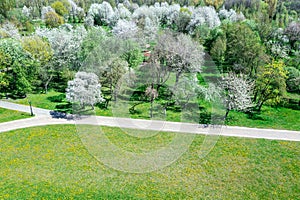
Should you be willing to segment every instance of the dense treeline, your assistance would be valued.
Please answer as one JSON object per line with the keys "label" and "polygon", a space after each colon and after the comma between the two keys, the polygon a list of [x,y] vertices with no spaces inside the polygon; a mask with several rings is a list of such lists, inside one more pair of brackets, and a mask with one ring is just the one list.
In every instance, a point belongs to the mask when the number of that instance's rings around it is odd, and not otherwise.
{"label": "dense treeline", "polygon": [[[252,109],[260,111],[264,104],[278,105],[288,93],[300,94],[300,38],[299,5],[298,1],[256,0],[222,0],[151,2],[153,1],[96,1],[80,0],[42,1],[0,0],[0,95],[5,96],[25,96],[29,92],[47,92],[49,88],[61,91],[70,91],[67,95],[69,101],[74,101],[94,106],[96,102],[104,102],[106,108],[110,100],[115,100],[119,89],[120,78],[126,76],[127,81],[141,80],[145,86],[137,99],[141,101],[148,99],[151,103],[162,96],[164,110],[175,101],[182,106],[186,106],[190,96],[195,93],[198,98],[212,99],[216,92],[223,97],[227,115],[230,110],[247,110]],[[211,56],[223,77],[212,93],[207,85],[202,85],[194,79],[206,69],[205,53]],[[95,87],[88,87],[87,91],[74,84],[88,80],[92,78]],[[175,76],[173,85],[177,90],[167,91],[164,86]],[[94,99],[83,100],[93,91],[99,91],[101,87],[102,93],[98,92]],[[84,71],[88,73],[74,75],[79,71]],[[145,77],[142,73],[152,75]]]}

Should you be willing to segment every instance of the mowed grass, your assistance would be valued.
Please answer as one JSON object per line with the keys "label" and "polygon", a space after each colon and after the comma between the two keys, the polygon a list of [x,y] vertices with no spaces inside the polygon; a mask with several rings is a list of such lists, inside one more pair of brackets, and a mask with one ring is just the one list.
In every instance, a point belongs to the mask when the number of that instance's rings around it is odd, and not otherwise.
{"label": "mowed grass", "polygon": [[[298,199],[300,195],[300,142],[275,141],[260,139],[251,139],[228,137],[221,137],[208,155],[203,158],[199,158],[199,153],[205,137],[198,134],[189,149],[178,160],[168,167],[153,172],[137,174],[121,172],[105,166],[91,155],[83,145],[74,125],[57,125],[55,126],[38,127],[13,131],[0,134],[0,150],[1,154],[0,161],[0,199],[285,199]],[[171,142],[174,137],[174,133],[160,133],[148,138],[133,137],[127,134],[128,130],[123,130],[116,128],[102,127],[102,132],[116,145],[127,151],[139,153],[159,149]],[[97,134],[95,126],[84,126],[85,130],[90,130],[91,134]]]}
{"label": "mowed grass", "polygon": [[46,109],[53,110],[55,109],[57,105],[61,104],[61,102],[56,102],[52,100],[53,98],[58,97],[61,95],[63,95],[63,93],[58,92],[51,90],[46,94],[42,93],[38,94],[29,94],[28,93],[27,98],[12,100],[9,101],[11,102],[25,105],[29,105],[29,103],[28,101],[30,100],[32,104],[32,106]]}
{"label": "mowed grass", "polygon": [[27,118],[31,117],[30,114],[22,112],[12,110],[1,108],[0,109],[0,123],[16,120]]}
{"label": "mowed grass", "polygon": [[[255,115],[251,118],[247,114],[240,112],[231,111],[227,121],[227,125],[236,126],[250,127],[263,128],[284,129],[289,130],[300,130],[300,110],[294,110],[290,108],[278,107],[264,106],[261,113]],[[28,99],[30,99],[33,106],[52,110],[67,111],[72,111],[72,104],[68,104],[65,98],[64,93],[54,92],[56,91],[51,91],[46,94],[29,94],[28,98],[24,99],[10,100],[11,102],[23,104],[28,106]],[[102,109],[96,106],[94,112],[86,112],[89,113],[95,113],[96,115],[103,116],[126,117],[141,119],[150,119],[149,115],[150,103],[144,103],[136,106],[136,113],[132,114],[129,113],[129,109],[132,104],[124,102],[124,106],[122,103],[118,103],[117,106],[114,106],[114,102],[110,102],[108,109]],[[178,122],[182,121],[182,116],[180,112],[177,112],[171,109],[166,110],[168,115],[164,116],[162,111],[158,109],[162,109],[157,102],[154,107],[154,119],[161,120],[174,121]],[[211,108],[209,103],[201,101],[201,105],[210,111]],[[225,113],[224,109],[217,112],[221,115]],[[195,113],[200,111],[196,108]]]}

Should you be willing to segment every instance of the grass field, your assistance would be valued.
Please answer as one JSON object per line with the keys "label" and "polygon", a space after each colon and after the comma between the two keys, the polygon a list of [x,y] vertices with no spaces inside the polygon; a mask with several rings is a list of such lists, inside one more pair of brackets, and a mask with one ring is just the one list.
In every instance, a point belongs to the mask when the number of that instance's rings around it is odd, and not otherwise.
{"label": "grass field", "polygon": [[17,111],[10,110],[2,108],[0,108],[0,123],[5,122],[21,119],[27,118],[31,117],[30,114]]}
{"label": "grass field", "polygon": [[[259,139],[249,139],[229,137],[220,137],[217,143],[210,153],[204,158],[200,159],[198,153],[205,136],[196,136],[190,148],[173,164],[165,168],[150,173],[134,174],[117,171],[107,167],[93,157],[84,147],[74,126],[70,125],[38,127],[7,132],[0,135],[0,150],[1,154],[0,161],[0,199],[285,199],[298,199],[300,195],[300,142],[274,141]],[[129,136],[117,128],[101,127],[107,137],[115,144],[130,152],[148,152],[168,144],[173,137],[174,133],[163,133],[144,139]],[[96,135],[95,127],[91,126],[84,127]]]}
{"label": "grass field", "polygon": [[[246,114],[239,112],[230,111],[229,117],[227,123],[228,125],[249,127],[266,128],[282,129],[291,130],[300,130],[300,111],[287,108],[280,107],[276,108],[268,106],[264,106],[261,114],[256,115],[251,118]],[[13,102],[28,105],[28,99],[32,100],[32,105],[38,107],[48,109],[58,109],[61,111],[69,111],[72,109],[72,105],[68,104],[65,100],[63,93],[59,93],[51,90],[48,94],[29,94],[27,99],[10,100]],[[110,116],[129,117],[136,118],[149,119],[149,111],[150,103],[145,103],[137,106],[136,108],[137,114],[128,114],[129,107],[125,108],[124,106],[119,108],[112,109],[111,105],[108,109],[101,109],[97,107],[95,109],[96,115],[105,116]],[[168,113],[166,118],[162,118],[160,119],[171,121],[180,121],[180,112],[179,114],[168,109]],[[207,106],[204,102],[204,106],[208,107]]]}

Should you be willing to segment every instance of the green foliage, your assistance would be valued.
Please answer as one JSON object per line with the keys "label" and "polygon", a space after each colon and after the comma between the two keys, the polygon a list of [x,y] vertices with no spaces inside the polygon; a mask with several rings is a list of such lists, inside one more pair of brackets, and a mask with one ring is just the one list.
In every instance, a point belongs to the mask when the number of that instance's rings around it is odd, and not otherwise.
{"label": "green foliage", "polygon": [[287,72],[286,72],[284,63],[281,61],[272,61],[272,63],[270,63],[264,66],[260,66],[258,70],[255,88],[255,92],[254,101],[256,102],[256,106],[259,112],[261,109],[263,104],[268,101],[269,102],[273,104],[278,104],[280,100],[280,97],[284,95],[286,91],[286,86]]}
{"label": "green foliage", "polygon": [[296,92],[300,93],[300,70],[297,69],[293,67],[288,67],[287,69],[288,75],[287,73],[288,77],[286,81],[287,89],[290,92]]}
{"label": "green foliage", "polygon": [[22,45],[23,49],[30,53],[33,57],[43,65],[44,65],[48,62],[49,62],[53,55],[53,52],[51,48],[49,43],[38,36],[31,36],[27,37],[23,37],[22,40]]}
{"label": "green foliage", "polygon": [[69,14],[69,12],[67,8],[65,6],[63,2],[59,1],[55,1],[55,2],[51,4],[51,6],[55,11],[55,12],[61,16],[64,16]]}
{"label": "green foliage", "polygon": [[226,38],[223,36],[219,36],[212,44],[211,51],[210,49],[210,54],[215,61],[219,64],[223,63],[225,61],[226,45]]}
{"label": "green foliage", "polygon": [[225,61],[227,64],[231,66],[231,70],[235,71],[237,73],[243,73],[248,75],[253,78],[257,70],[258,66],[262,64],[266,61],[266,57],[264,48],[261,44],[261,40],[257,33],[251,30],[251,29],[247,24],[243,23],[237,23],[233,24],[228,24],[226,28],[226,38],[227,44],[226,48]]}
{"label": "green foliage", "polygon": [[7,15],[8,11],[9,11],[13,8],[14,8],[16,4],[15,0],[0,0],[0,14],[4,16],[6,19]]}
{"label": "green foliage", "polygon": [[4,82],[7,82],[6,87],[1,88],[0,92],[11,93],[14,95],[23,95],[30,91],[32,87],[31,83],[36,79],[37,69],[36,62],[32,58],[30,54],[24,51],[20,43],[12,39],[2,39],[0,42],[0,57],[1,55],[0,64],[0,72],[4,73],[2,80],[7,80]]}
{"label": "green foliage", "polygon": [[45,14],[45,22],[47,27],[53,28],[58,27],[64,23],[64,21],[63,17],[59,16],[57,13],[53,12],[49,12]]}
{"label": "green foliage", "polygon": [[216,8],[214,9],[218,9],[224,4],[224,0],[204,0],[204,1],[207,6],[212,6]]}

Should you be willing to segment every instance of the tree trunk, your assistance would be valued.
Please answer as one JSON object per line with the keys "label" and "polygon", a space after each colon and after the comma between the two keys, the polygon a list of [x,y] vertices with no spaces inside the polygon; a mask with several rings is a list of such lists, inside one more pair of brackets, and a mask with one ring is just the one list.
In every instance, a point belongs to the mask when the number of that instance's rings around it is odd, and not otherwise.
{"label": "tree trunk", "polygon": [[231,110],[227,109],[225,114],[224,117],[224,123],[225,123],[227,118],[230,111]]}

